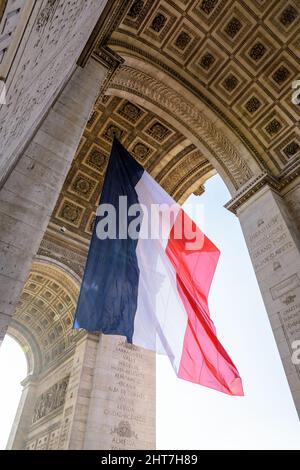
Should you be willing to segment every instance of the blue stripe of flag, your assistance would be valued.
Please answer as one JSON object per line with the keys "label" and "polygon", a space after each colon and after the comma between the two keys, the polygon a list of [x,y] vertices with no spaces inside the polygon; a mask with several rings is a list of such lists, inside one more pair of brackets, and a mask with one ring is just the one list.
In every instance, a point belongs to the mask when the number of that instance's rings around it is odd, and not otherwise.
{"label": "blue stripe of flag", "polygon": [[[139,278],[139,271],[136,252],[137,241],[127,237],[123,239],[119,238],[119,221],[117,216],[117,238],[101,240],[96,236],[96,227],[102,217],[97,216],[95,222],[92,237],[74,320],[74,328],[83,328],[91,332],[98,332],[126,336],[128,342],[132,342],[135,315],[137,307],[137,302]],[[119,208],[119,196],[128,196],[128,207],[132,204],[138,204],[138,198],[135,190],[135,186],[142,176],[144,170],[141,166],[115,138],[114,140],[99,204],[112,204],[115,208],[118,215]],[[122,220],[121,223],[129,224],[132,218],[128,216],[126,221]]]}

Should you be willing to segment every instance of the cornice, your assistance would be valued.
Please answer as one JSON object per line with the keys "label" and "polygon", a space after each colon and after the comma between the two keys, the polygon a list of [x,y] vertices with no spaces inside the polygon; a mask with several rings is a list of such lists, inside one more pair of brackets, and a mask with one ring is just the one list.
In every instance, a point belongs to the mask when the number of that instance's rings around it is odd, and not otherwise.
{"label": "cornice", "polygon": [[294,180],[300,175],[300,158],[296,158],[295,161],[291,162],[282,172],[280,175],[279,179],[281,183],[281,187],[282,189],[289,184]]}
{"label": "cornice", "polygon": [[92,57],[101,64],[108,69],[106,76],[101,85],[99,92],[99,96],[105,95],[105,90],[108,88],[109,84],[113,79],[120,66],[124,63],[124,59],[107,46],[105,45],[98,45],[96,49],[93,52]]}
{"label": "cornice", "polygon": [[266,173],[262,173],[256,177],[252,179],[238,191],[234,197],[227,203],[226,203],[224,207],[235,214],[237,214],[237,210],[262,188],[267,185],[275,191],[279,193],[280,191],[280,185],[277,179],[273,178],[273,177]]}
{"label": "cornice", "polygon": [[97,50],[107,43],[107,41],[113,32],[119,25],[122,21],[132,0],[108,0],[92,33],[84,49],[81,54],[77,63],[79,66],[84,67],[88,60],[92,55],[95,49]]}

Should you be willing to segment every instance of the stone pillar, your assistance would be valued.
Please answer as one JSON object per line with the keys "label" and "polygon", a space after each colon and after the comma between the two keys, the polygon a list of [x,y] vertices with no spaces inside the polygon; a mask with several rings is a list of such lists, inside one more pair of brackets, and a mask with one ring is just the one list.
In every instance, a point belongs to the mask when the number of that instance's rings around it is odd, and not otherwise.
{"label": "stone pillar", "polygon": [[88,414],[88,408],[90,400],[92,387],[92,382],[94,371],[99,335],[86,334],[80,339],[76,345],[73,361],[66,397],[63,413],[59,439],[59,449],[65,449],[78,450],[82,449],[86,430],[86,426]]}
{"label": "stone pillar", "polygon": [[21,397],[14,422],[12,427],[6,449],[9,450],[13,450],[24,449],[27,437],[28,431],[32,422],[35,402],[36,396],[36,381],[34,376],[30,375],[22,382],[23,389]]}
{"label": "stone pillar", "polygon": [[[291,390],[297,410],[300,417],[300,365],[295,364],[292,359],[296,341],[300,339],[300,242],[297,228],[282,197],[271,189],[268,185],[264,185],[261,189],[256,192],[236,211],[240,221],[266,308]],[[226,206],[230,208],[230,203]]]}
{"label": "stone pillar", "polygon": [[63,411],[58,447],[62,449],[76,450],[85,449],[95,450],[122,449],[155,449],[155,401],[156,381],[155,354],[128,344],[123,337],[89,334],[85,334],[77,343]]}
{"label": "stone pillar", "polygon": [[294,220],[298,230],[299,237],[300,239],[300,176],[291,182],[282,192],[282,195],[289,209],[293,219]]}
{"label": "stone pillar", "polygon": [[155,403],[156,381],[155,354],[151,352],[128,344],[123,337],[101,335],[97,347],[97,355],[94,371],[84,443],[84,449],[109,450],[155,449]]}
{"label": "stone pillar", "polygon": [[0,344],[14,312],[30,268],[32,260],[38,249],[63,183],[75,153],[87,121],[92,110],[101,84],[106,74],[106,69],[91,58],[85,68],[77,68],[58,99],[50,111],[27,149],[21,157],[0,191]]}

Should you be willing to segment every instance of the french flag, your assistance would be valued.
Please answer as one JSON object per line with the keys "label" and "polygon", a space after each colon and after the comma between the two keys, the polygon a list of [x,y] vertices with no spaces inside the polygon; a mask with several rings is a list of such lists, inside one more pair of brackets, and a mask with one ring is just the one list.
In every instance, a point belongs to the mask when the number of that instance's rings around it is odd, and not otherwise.
{"label": "french flag", "polygon": [[210,317],[208,302],[209,291],[220,253],[216,247],[201,231],[182,209],[124,148],[115,138],[112,148],[94,228],[74,321],[74,328],[83,328],[91,332],[125,336],[129,343],[167,355],[178,377],[232,395],[243,396],[242,382],[236,367],[216,336],[216,329]]}

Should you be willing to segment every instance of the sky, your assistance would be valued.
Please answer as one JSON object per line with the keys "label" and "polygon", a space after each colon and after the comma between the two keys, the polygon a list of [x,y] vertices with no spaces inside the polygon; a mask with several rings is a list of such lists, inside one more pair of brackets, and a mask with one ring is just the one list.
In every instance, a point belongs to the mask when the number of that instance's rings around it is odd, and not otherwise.
{"label": "sky", "polygon": [[[206,234],[221,249],[221,255],[211,290],[209,301],[211,315],[216,326],[218,337],[238,368],[244,384],[245,397],[233,397],[178,379],[166,357],[157,356],[157,449],[300,449],[300,424],[286,379],[245,243],[238,219],[223,207],[230,198],[229,192],[219,176],[214,176],[205,185],[206,190],[203,196],[191,196],[187,202],[186,209]],[[0,350],[0,374],[1,378],[0,397],[0,450],[5,447],[21,393],[20,381],[26,377],[26,359],[20,347],[12,338],[6,338]]]}

